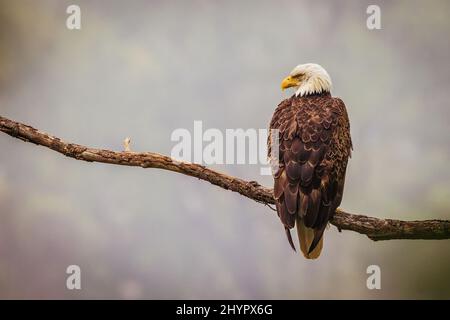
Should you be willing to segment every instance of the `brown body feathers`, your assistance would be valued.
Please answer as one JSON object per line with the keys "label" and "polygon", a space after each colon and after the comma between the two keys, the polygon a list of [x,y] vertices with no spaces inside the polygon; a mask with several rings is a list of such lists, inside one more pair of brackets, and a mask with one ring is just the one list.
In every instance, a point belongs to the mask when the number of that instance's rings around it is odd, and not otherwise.
{"label": "brown body feathers", "polygon": [[[352,146],[349,122],[345,106],[341,99],[333,97],[328,93],[299,97],[294,96],[281,102],[276,109],[270,124],[270,129],[279,129],[279,168],[274,174],[274,193],[278,215],[285,228],[290,245],[295,249],[289,230],[296,224],[301,248],[306,258],[317,258],[322,248],[322,236],[328,222],[333,216],[336,209],[341,203],[343,193],[347,163],[351,153]],[[268,145],[269,157],[271,157],[271,138],[269,137]]]}

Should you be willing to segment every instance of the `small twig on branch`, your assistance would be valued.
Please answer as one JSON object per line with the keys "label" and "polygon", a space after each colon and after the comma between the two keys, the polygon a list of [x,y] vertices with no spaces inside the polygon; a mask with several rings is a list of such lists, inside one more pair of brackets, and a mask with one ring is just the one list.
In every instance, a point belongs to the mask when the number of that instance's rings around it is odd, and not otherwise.
{"label": "small twig on branch", "polygon": [[[0,131],[21,140],[43,146],[72,158],[85,161],[106,163],[118,165],[137,166],[144,168],[156,168],[180,173],[207,181],[216,186],[239,193],[244,196],[266,205],[274,204],[272,189],[266,188],[253,181],[248,181],[209,169],[201,165],[185,162],[181,162],[160,154],[149,152],[120,152],[91,148],[77,144],[69,143],[29,126],[0,116]],[[442,220],[404,221],[388,219],[382,219],[348,213],[338,208],[331,223],[341,230],[351,230],[366,235],[373,240],[406,239],[450,239],[450,220]]]}

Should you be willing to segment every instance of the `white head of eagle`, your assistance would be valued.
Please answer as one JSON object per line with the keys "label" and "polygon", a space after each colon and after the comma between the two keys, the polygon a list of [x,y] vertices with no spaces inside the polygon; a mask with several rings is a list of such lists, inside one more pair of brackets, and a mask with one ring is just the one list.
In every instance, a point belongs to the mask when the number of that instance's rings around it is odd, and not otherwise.
{"label": "white head of eagle", "polygon": [[295,96],[304,96],[314,94],[319,94],[323,92],[330,92],[332,85],[331,79],[329,75],[325,69],[321,66],[317,64],[311,63],[301,64],[295,67],[288,76],[282,81],[281,86],[282,91],[293,86],[296,90]]}

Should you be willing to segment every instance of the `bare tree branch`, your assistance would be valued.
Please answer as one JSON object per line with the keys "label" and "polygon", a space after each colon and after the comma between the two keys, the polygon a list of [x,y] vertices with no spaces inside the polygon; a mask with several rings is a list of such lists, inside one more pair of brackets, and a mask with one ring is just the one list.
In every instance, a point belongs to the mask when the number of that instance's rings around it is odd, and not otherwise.
{"label": "bare tree branch", "polygon": [[[21,140],[43,146],[72,158],[85,161],[106,163],[118,165],[137,166],[144,168],[157,168],[185,174],[211,183],[224,189],[233,191],[256,201],[267,205],[274,204],[272,189],[266,188],[253,181],[248,181],[209,169],[201,165],[177,161],[170,157],[155,153],[147,152],[140,153],[132,152],[120,152],[91,148],[77,144],[69,143],[29,126],[0,116],[0,130],[5,133]],[[373,240],[406,239],[450,239],[450,220],[442,220],[404,221],[388,219],[382,219],[348,213],[338,208],[331,223],[341,230],[351,230],[366,235]]]}

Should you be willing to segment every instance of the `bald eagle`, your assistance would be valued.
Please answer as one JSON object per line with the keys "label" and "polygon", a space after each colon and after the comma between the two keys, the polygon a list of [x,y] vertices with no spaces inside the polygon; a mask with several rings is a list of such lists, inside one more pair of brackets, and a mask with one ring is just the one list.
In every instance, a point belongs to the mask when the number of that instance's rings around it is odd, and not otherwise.
{"label": "bald eagle", "polygon": [[[270,135],[268,141],[268,149],[269,159],[272,164],[277,163],[276,168],[273,172],[274,182],[274,195],[278,215],[284,227],[290,246],[295,250],[290,231],[296,225],[301,250],[306,258],[315,259],[319,257],[323,246],[323,234],[326,227],[342,200],[347,163],[351,154],[352,146],[349,121],[345,105],[341,99],[332,97],[330,91],[332,83],[330,77],[324,68],[319,65],[309,63],[296,66],[291,72],[281,83],[282,90],[292,87],[296,89],[295,94],[279,104],[274,113],[270,123]],[[271,151],[275,146],[272,137],[274,130],[278,130],[278,157],[274,158]]]}

